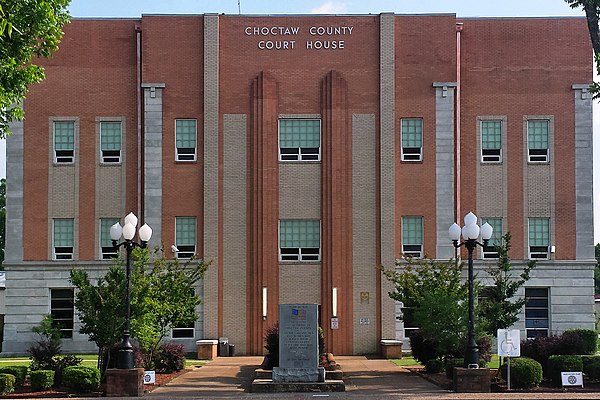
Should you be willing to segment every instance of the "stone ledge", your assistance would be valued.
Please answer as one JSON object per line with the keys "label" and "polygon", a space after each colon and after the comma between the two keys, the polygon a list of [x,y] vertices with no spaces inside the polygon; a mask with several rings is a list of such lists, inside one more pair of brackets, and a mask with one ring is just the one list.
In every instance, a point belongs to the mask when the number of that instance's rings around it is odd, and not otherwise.
{"label": "stone ledge", "polygon": [[324,382],[309,382],[287,383],[275,383],[269,379],[255,379],[252,383],[250,392],[255,393],[267,393],[290,392],[341,392],[345,391],[345,383],[341,380],[328,380]]}
{"label": "stone ledge", "polygon": [[[272,370],[259,369],[255,369],[254,375],[254,379],[261,379],[272,380]],[[326,381],[334,380],[333,381],[339,380],[343,380],[343,370],[336,370],[334,371],[325,371],[325,377]]]}

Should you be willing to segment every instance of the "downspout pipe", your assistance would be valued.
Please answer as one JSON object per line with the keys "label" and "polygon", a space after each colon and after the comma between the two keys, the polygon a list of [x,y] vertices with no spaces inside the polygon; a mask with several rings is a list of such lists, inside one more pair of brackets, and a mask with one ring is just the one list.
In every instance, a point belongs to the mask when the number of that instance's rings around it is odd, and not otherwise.
{"label": "downspout pipe", "polygon": [[137,207],[137,215],[141,217],[142,221],[144,220],[142,212],[142,172],[143,168],[142,163],[142,108],[141,75],[141,27],[139,23],[136,23],[135,27],[136,37],[136,88],[137,110]]}
{"label": "downspout pipe", "polygon": [[463,23],[456,23],[456,80],[457,84],[456,88],[455,97],[456,102],[455,111],[456,141],[455,142],[456,146],[455,151],[455,164],[456,185],[455,200],[456,210],[455,221],[458,221],[461,215],[461,165],[461,35],[463,28]]}

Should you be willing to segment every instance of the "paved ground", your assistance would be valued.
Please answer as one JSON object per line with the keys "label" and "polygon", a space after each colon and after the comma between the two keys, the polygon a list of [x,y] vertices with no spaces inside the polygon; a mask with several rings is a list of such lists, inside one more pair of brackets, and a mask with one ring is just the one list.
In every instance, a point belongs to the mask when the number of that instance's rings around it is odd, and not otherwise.
{"label": "paved ground", "polygon": [[571,392],[551,393],[518,393],[476,394],[454,393],[439,388],[406,369],[395,365],[387,360],[372,359],[356,356],[340,356],[335,359],[341,366],[344,372],[346,387],[346,392],[338,393],[287,393],[257,394],[249,393],[247,389],[251,382],[254,369],[262,362],[262,357],[242,357],[220,358],[175,379],[166,386],[158,388],[144,397],[155,399],[182,399],[186,398],[201,399],[291,399],[295,400],[324,399],[440,399],[600,399],[600,393],[575,393]]}

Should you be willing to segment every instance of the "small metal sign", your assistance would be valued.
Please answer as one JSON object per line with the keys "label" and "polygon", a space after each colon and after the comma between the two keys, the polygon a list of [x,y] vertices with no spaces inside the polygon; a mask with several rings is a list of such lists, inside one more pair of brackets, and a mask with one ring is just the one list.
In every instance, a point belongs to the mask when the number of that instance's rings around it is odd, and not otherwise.
{"label": "small metal sign", "polygon": [[578,386],[583,387],[583,381],[582,372],[561,372],[562,386]]}
{"label": "small metal sign", "polygon": [[339,319],[337,317],[333,317],[332,319],[331,317],[331,329],[334,330],[339,329]]}
{"label": "small metal sign", "polygon": [[498,347],[498,355],[501,357],[520,357],[520,331],[515,329],[516,330],[502,329],[497,329]]}
{"label": "small metal sign", "polygon": [[359,324],[362,325],[370,325],[370,319],[365,317],[366,318],[359,318]]}
{"label": "small metal sign", "polygon": [[360,303],[363,304],[369,304],[370,299],[370,295],[369,292],[360,292]]}
{"label": "small metal sign", "polygon": [[144,371],[144,384],[155,384],[155,371]]}

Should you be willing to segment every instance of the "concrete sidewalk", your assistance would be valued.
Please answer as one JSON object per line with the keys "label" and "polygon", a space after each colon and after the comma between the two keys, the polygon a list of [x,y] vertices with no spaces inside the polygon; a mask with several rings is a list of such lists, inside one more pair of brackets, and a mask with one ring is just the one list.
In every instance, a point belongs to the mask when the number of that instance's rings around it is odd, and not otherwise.
{"label": "concrete sidewalk", "polygon": [[387,360],[377,359],[369,359],[359,356],[337,356],[336,360],[342,368],[346,385],[346,392],[330,393],[288,393],[254,394],[246,391],[253,379],[253,371],[262,363],[262,357],[242,357],[218,358],[175,379],[165,386],[159,388],[144,396],[155,399],[187,398],[200,399],[285,399],[304,400],[321,398],[338,399],[391,399],[508,399],[600,399],[600,393],[576,393],[570,392],[548,393],[487,393],[479,394],[453,393],[442,389],[404,368],[399,367]]}

